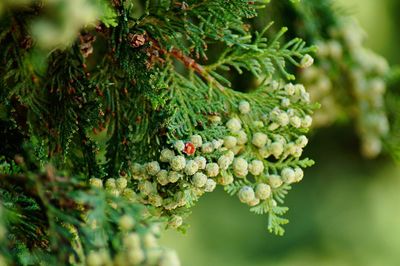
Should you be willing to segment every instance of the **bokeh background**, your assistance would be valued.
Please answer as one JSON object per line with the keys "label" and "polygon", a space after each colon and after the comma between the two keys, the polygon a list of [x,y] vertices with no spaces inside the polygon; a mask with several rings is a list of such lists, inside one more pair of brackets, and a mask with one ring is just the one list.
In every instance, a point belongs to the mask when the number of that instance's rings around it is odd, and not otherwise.
{"label": "bokeh background", "polygon": [[[171,230],[165,233],[162,241],[168,246],[177,250],[180,255],[183,266],[250,266],[273,265],[281,266],[340,265],[363,266],[400,265],[400,166],[384,156],[371,160],[362,159],[359,154],[358,141],[351,126],[338,125],[331,128],[318,130],[314,132],[306,154],[317,161],[316,165],[306,171],[305,179],[290,192],[286,201],[290,209],[288,216],[291,222],[286,227],[286,233],[282,238],[267,233],[267,217],[250,213],[247,207],[234,198],[230,199],[222,190],[205,195],[194,209],[189,222],[191,226],[185,235]],[[386,57],[391,64],[400,64],[400,54],[398,47],[400,40],[400,0],[337,0],[339,6],[357,18],[369,36],[367,46]]]}

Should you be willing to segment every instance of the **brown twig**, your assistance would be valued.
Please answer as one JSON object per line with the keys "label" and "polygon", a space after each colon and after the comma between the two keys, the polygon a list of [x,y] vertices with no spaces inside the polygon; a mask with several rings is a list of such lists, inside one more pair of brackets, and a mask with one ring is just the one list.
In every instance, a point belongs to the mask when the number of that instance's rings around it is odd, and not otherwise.
{"label": "brown twig", "polygon": [[175,48],[171,49],[171,51],[161,48],[161,47],[158,42],[150,37],[148,37],[151,41],[153,45],[154,48],[161,54],[167,54],[171,55],[179,61],[187,68],[194,70],[198,75],[211,84],[216,85],[216,87],[222,91],[226,90],[225,89],[219,82],[206,71],[202,65],[198,63],[192,58],[186,55],[181,51]]}

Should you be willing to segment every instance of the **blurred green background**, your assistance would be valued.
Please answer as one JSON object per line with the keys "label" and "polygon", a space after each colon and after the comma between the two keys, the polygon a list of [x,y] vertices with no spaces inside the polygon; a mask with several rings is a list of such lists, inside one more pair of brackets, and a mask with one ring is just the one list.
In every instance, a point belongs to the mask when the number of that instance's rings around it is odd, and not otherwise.
{"label": "blurred green background", "polygon": [[[351,126],[326,129],[315,132],[306,154],[318,162],[315,166],[306,171],[305,179],[290,192],[286,202],[290,209],[288,216],[291,222],[286,227],[286,233],[282,238],[267,233],[267,217],[252,214],[244,204],[220,191],[206,195],[194,209],[189,222],[191,226],[186,235],[171,230],[164,234],[162,241],[168,246],[177,250],[180,255],[183,266],[188,266],[297,265],[353,265],[372,266],[400,265],[400,167],[384,156],[374,160],[367,160],[360,157],[357,138],[353,133]],[[386,57],[391,64],[400,64],[400,54],[398,50],[400,27],[399,20],[400,0],[338,0],[338,4],[358,19],[369,35],[367,45]]]}

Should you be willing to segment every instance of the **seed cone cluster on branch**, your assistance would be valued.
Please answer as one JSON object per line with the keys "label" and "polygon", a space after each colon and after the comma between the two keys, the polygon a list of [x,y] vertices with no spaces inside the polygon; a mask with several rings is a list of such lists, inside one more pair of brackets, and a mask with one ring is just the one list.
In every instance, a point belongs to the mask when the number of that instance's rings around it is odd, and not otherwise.
{"label": "seed cone cluster on branch", "polygon": [[271,109],[264,107],[257,107],[253,111],[251,102],[244,100],[239,100],[235,108],[228,113],[226,117],[212,118],[225,128],[226,135],[216,139],[208,139],[198,134],[192,135],[182,140],[173,140],[170,145],[160,150],[157,160],[140,163],[132,163],[129,171],[117,179],[111,178],[106,179],[103,185],[101,178],[93,178],[89,180],[93,186],[103,187],[113,195],[125,197],[133,202],[137,202],[155,207],[159,210],[160,215],[169,215],[169,225],[175,228],[182,225],[183,220],[180,214],[203,194],[214,190],[217,184],[224,186],[227,191],[232,189],[242,202],[252,206],[277,206],[275,196],[290,185],[300,181],[304,176],[302,168],[313,163],[307,159],[301,160],[303,149],[308,143],[307,137],[300,132],[307,132],[311,125],[312,121],[310,114],[304,112],[302,106],[310,105],[310,98],[304,87],[300,84],[271,82],[263,91],[275,96],[280,106],[276,106]]}
{"label": "seed cone cluster on branch", "polygon": [[317,64],[301,73],[300,78],[309,89],[313,101],[321,102],[321,108],[314,113],[314,126],[319,127],[329,125],[344,116],[350,116],[350,119],[355,120],[356,129],[361,139],[361,151],[364,156],[372,158],[380,154],[382,150],[382,141],[389,132],[389,125],[384,100],[386,89],[386,78],[389,68],[386,60],[372,51],[364,47],[364,33],[357,23],[349,19],[343,19],[339,25],[330,29],[330,39],[324,40],[318,42]]}

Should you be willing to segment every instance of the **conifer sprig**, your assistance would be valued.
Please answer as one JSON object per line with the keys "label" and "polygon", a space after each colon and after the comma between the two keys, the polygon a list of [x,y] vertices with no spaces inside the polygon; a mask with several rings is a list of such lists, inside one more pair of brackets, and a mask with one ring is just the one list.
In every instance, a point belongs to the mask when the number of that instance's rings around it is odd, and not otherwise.
{"label": "conifer sprig", "polygon": [[[0,260],[25,265],[34,264],[59,265],[180,265],[174,253],[159,246],[157,240],[159,226],[185,231],[191,209],[202,196],[221,185],[230,196],[236,196],[255,213],[268,215],[268,231],[282,235],[286,225],[284,199],[290,189],[304,177],[303,169],[314,165],[313,160],[301,156],[308,142],[307,135],[313,120],[312,115],[318,104],[312,102],[309,92],[302,84],[292,83],[296,72],[305,74],[315,60],[311,55],[315,49],[299,38],[285,40],[288,27],[276,32],[268,25],[258,33],[251,25],[269,1],[226,0],[195,0],[183,1],[161,0],[78,0],[74,1],[60,0],[44,2],[28,1],[20,9],[11,0],[0,4],[0,106],[0,136],[6,140],[0,147],[1,162],[0,167]],[[244,77],[251,76],[256,86],[237,91],[232,76]],[[290,1],[283,4],[299,11],[298,16],[305,20],[303,11],[311,7]],[[332,15],[327,24],[336,16],[329,5],[314,5]],[[315,31],[326,37],[325,27],[314,27]],[[316,18],[310,16],[307,28]]]}

